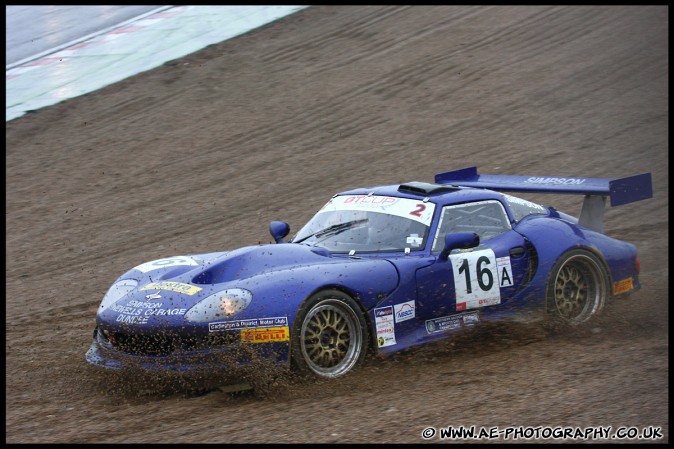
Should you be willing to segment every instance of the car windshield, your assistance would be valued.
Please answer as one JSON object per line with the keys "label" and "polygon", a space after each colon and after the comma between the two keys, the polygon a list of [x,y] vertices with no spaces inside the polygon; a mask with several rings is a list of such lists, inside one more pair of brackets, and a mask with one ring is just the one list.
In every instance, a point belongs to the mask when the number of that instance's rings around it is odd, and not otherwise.
{"label": "car windshield", "polygon": [[406,251],[422,251],[426,244],[435,205],[432,203],[403,198],[371,195],[342,195],[332,199],[298,232],[291,242],[323,247],[334,253],[348,253]]}

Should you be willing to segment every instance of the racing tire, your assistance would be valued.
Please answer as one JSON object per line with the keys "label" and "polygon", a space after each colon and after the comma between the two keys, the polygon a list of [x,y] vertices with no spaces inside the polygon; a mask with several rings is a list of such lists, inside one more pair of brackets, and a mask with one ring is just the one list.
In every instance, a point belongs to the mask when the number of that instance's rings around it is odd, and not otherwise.
{"label": "racing tire", "polygon": [[338,290],[331,289],[320,291],[309,297],[300,308],[295,318],[291,340],[291,359],[293,366],[298,373],[323,378],[334,378],[347,374],[364,360],[368,349],[369,335],[366,320],[356,301],[348,295]]}
{"label": "racing tire", "polygon": [[593,316],[601,311],[610,296],[610,280],[607,270],[599,257],[589,251],[579,249],[569,251],[557,260],[551,271],[546,291],[548,312],[551,316],[554,322],[574,326],[586,322]]}

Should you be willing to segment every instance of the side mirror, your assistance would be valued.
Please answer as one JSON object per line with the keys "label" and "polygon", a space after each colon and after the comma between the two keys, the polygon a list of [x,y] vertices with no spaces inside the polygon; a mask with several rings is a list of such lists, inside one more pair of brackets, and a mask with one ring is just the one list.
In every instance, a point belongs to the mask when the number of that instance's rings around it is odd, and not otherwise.
{"label": "side mirror", "polygon": [[276,243],[285,243],[282,239],[288,235],[290,230],[290,227],[288,223],[281,221],[271,221],[269,228],[270,233],[274,239]]}
{"label": "side mirror", "polygon": [[455,249],[466,249],[478,246],[480,241],[479,234],[474,233],[459,232],[461,233],[447,233],[445,237],[445,245],[439,256],[439,260],[446,261],[451,251]]}

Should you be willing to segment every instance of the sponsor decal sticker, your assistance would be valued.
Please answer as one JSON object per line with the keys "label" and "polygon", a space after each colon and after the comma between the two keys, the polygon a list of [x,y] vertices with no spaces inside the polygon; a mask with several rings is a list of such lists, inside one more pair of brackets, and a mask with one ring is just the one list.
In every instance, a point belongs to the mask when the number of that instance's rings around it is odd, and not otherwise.
{"label": "sponsor decal sticker", "polygon": [[508,202],[522,205],[528,207],[532,209],[536,209],[544,213],[546,212],[546,209],[540,205],[521,198],[512,196],[507,194],[502,194],[507,200]]}
{"label": "sponsor decal sticker", "polygon": [[163,307],[163,303],[150,302],[146,302],[131,300],[125,305],[127,306],[115,305],[111,306],[111,310],[117,311],[121,313],[121,309],[135,308],[146,309],[154,309]]}
{"label": "sponsor decal sticker", "polygon": [[148,318],[149,317],[126,315],[121,314],[117,316],[116,321],[121,323],[130,324],[137,324],[141,325],[143,324],[147,324]]}
{"label": "sponsor decal sticker", "polygon": [[271,327],[288,326],[288,321],[287,317],[270,317],[268,318],[259,318],[238,320],[209,323],[209,332],[213,332],[244,329],[250,329],[266,327]]}
{"label": "sponsor decal sticker", "polygon": [[585,182],[585,179],[579,178],[568,178],[546,177],[530,177],[524,182],[528,183],[541,184],[570,185],[579,185]]}
{"label": "sponsor decal sticker", "polygon": [[631,276],[630,278],[624,279],[620,281],[613,284],[613,294],[619,294],[627,292],[633,290],[633,279]]}
{"label": "sponsor decal sticker", "polygon": [[427,332],[430,334],[438,333],[467,326],[470,326],[479,321],[478,312],[474,311],[455,315],[426,320],[425,325]]}
{"label": "sponsor decal sticker", "polygon": [[415,316],[415,300],[411,300],[400,304],[394,305],[394,322],[397,323],[414,318]]}
{"label": "sponsor decal sticker", "polygon": [[415,233],[416,234],[412,234],[406,238],[406,243],[412,246],[413,247],[420,247],[423,241],[423,237],[419,237],[419,235]]}
{"label": "sponsor decal sticker", "polygon": [[192,285],[178,282],[168,281],[161,281],[148,284],[139,290],[168,290],[177,292],[189,295],[193,295],[202,290],[203,288]]}
{"label": "sponsor decal sticker", "polygon": [[132,300],[128,302],[126,306],[116,304],[111,306],[110,310],[119,313],[115,321],[128,324],[147,324],[149,316],[168,316],[183,315],[187,312],[187,308],[162,308],[164,303],[144,302]]}
{"label": "sponsor decal sticker", "polygon": [[170,309],[149,309],[144,312],[144,315],[168,316],[179,315],[184,315],[188,309],[182,308],[172,308]]}
{"label": "sponsor decal sticker", "polygon": [[384,347],[396,344],[395,334],[394,315],[393,307],[391,306],[381,308],[375,309],[374,308],[376,330],[378,346],[380,347]]}
{"label": "sponsor decal sticker", "polygon": [[265,328],[245,329],[241,330],[241,341],[245,343],[261,343],[280,342],[289,341],[289,326],[284,326],[282,327]]}

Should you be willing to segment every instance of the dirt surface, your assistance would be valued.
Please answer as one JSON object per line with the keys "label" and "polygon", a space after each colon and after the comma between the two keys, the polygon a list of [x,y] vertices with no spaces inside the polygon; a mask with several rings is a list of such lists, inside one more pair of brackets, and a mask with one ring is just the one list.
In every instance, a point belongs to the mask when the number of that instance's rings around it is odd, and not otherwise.
{"label": "dirt surface", "polygon": [[[566,426],[659,427],[668,442],[668,7],[458,6],[318,6],[103,89],[11,121],[6,125],[6,441],[11,443],[150,442],[270,443],[275,442],[423,442],[421,431],[430,426]],[[201,395],[188,389],[165,393],[156,382],[131,377],[123,381],[89,367],[83,357],[90,344],[98,304],[112,281],[127,269],[149,260],[176,255],[225,250],[269,240],[268,222],[285,219],[295,231],[335,193],[355,187],[411,181],[432,181],[435,173],[475,165],[484,173],[597,177],[616,177],[652,172],[654,198],[606,210],[606,233],[635,243],[640,250],[643,288],[632,297],[610,305],[594,322],[573,331],[551,331],[536,324],[485,326],[434,345],[385,359],[372,358],[358,372],[331,382],[303,382],[261,374],[257,392],[234,395],[216,391]],[[577,215],[582,198],[529,195],[533,199]]]}

